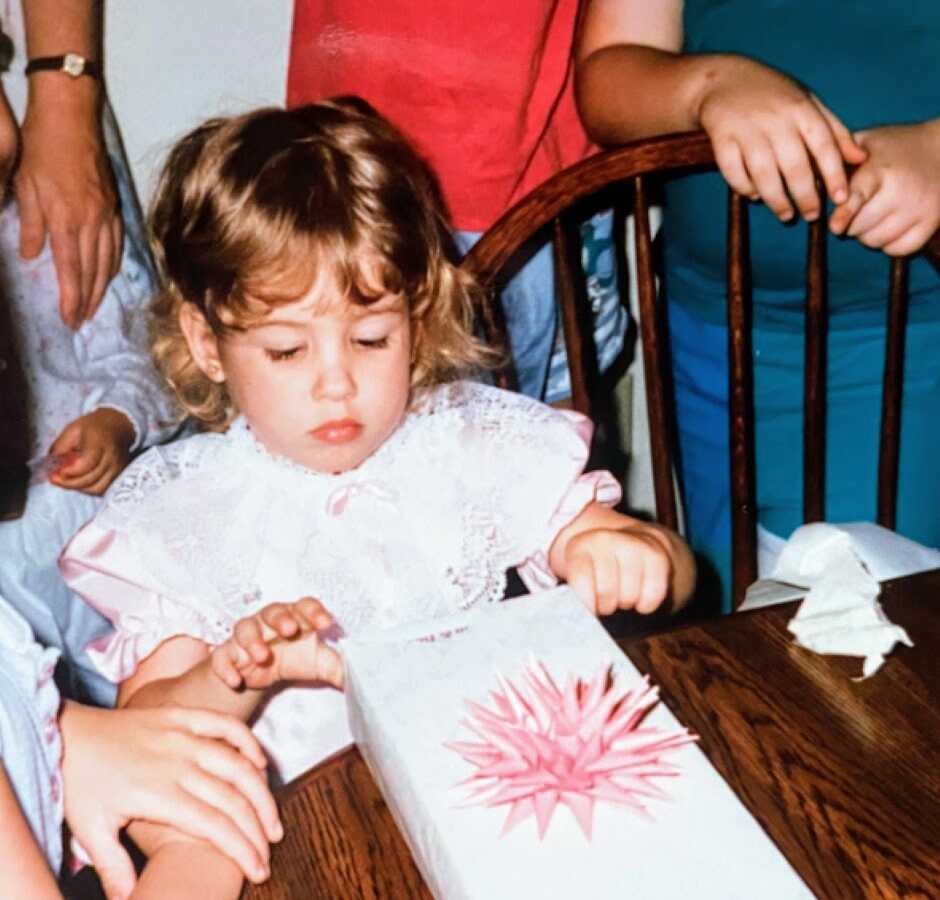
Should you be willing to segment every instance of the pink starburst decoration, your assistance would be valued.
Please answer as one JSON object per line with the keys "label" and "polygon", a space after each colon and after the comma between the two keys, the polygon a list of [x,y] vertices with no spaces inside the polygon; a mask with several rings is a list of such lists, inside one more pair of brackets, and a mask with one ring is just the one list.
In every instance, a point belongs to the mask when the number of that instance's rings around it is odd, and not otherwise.
{"label": "pink starburst decoration", "polygon": [[541,840],[559,803],[569,808],[589,840],[591,836],[594,806],[597,800],[620,804],[651,818],[642,800],[668,796],[653,780],[680,772],[662,758],[671,751],[698,738],[685,729],[669,732],[641,725],[660,693],[645,676],[632,690],[618,686],[608,664],[586,682],[570,675],[561,690],[541,662],[532,661],[515,683],[497,674],[499,689],[491,692],[494,709],[467,699],[470,716],[460,723],[481,740],[445,743],[478,769],[459,786],[471,786],[465,805],[510,806],[502,834],[534,815]]}

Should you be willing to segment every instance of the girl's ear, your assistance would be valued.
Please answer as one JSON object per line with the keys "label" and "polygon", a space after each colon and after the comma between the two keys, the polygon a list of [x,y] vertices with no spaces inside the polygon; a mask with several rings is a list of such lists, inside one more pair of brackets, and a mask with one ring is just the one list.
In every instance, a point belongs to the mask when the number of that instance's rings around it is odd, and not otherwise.
{"label": "girl's ear", "polygon": [[183,302],[179,312],[179,323],[193,359],[200,370],[213,382],[220,383],[225,382],[225,375],[220,360],[218,339],[203,315],[193,303]]}

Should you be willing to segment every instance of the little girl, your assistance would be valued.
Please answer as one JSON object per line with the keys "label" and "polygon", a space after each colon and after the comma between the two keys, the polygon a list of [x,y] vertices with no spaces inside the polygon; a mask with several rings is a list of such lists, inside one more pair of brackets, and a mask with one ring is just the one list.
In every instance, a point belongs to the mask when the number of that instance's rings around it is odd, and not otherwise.
{"label": "little girl", "polygon": [[[68,584],[113,620],[116,632],[88,649],[100,670],[120,684],[119,704],[156,705],[170,700],[248,716],[265,699],[254,728],[282,780],[290,779],[350,741],[340,684],[342,667],[331,647],[309,652],[332,621],[347,635],[496,602],[504,596],[507,569],[514,566],[531,589],[566,579],[597,612],[685,603],[694,577],[691,555],[676,534],[612,511],[621,491],[609,472],[582,474],[592,430],[585,418],[483,385],[454,379],[491,356],[473,337],[473,312],[480,288],[446,257],[447,227],[429,175],[399,134],[361,101],[346,98],[286,111],[270,109],[206,123],[179,142],[166,163],[152,216],[156,253],[166,283],[156,306],[156,358],[186,409],[216,430],[144,453],[114,484],[99,515],[72,540],[60,563]],[[316,680],[266,695],[262,689],[277,679]],[[243,671],[245,647],[266,674],[249,680]],[[255,640],[263,624],[276,652]]]}

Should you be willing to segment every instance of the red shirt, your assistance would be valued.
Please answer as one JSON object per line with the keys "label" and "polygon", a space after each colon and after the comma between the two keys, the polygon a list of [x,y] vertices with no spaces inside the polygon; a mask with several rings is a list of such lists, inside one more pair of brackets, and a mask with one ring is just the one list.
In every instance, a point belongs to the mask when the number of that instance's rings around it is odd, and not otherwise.
{"label": "red shirt", "polygon": [[463,230],[484,231],[513,203],[552,174],[586,156],[592,148],[580,124],[574,104],[571,55],[579,0],[433,0],[295,0],[288,84],[288,106],[342,94],[356,94],[366,99],[410,138],[438,176],[455,226]]}

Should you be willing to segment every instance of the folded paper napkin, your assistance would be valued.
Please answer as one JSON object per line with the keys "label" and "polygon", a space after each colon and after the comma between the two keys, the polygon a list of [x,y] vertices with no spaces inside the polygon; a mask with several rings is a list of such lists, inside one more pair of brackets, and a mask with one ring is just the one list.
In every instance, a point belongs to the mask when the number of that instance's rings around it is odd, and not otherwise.
{"label": "folded paper napkin", "polygon": [[874,674],[882,664],[885,656],[899,640],[912,647],[912,642],[904,629],[891,623],[877,600],[880,592],[880,581],[940,566],[940,552],[925,547],[872,523],[851,523],[840,525],[815,523],[799,527],[783,546],[768,577],[749,587],[742,611],[806,595],[789,627],[798,644],[816,652],[864,657],[863,678]]}

